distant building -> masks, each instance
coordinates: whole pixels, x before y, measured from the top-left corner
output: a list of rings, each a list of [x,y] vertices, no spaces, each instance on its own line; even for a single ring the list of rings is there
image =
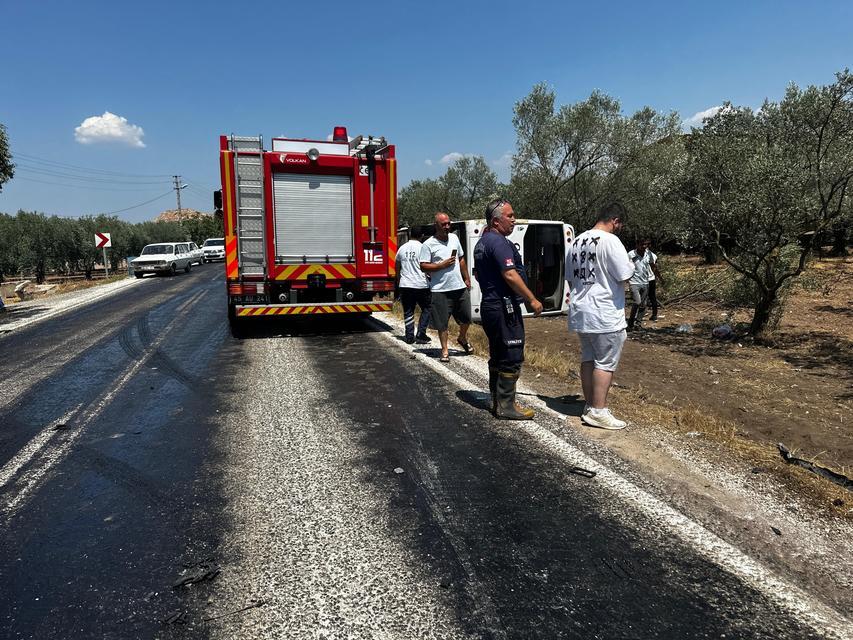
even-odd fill
[[[179,214],[178,209],[164,211],[155,218],[155,222],[180,222],[185,220],[211,218],[212,214],[205,213],[192,209],[182,208]]]

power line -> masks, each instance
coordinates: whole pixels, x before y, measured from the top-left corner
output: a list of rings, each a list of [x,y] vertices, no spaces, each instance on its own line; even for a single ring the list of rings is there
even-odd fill
[[[99,177],[85,176],[56,171],[46,170],[40,167],[33,167],[26,164],[20,164],[16,167],[23,171],[52,177],[56,177],[86,182],[116,184],[143,185],[149,184],[154,185],[161,185],[170,182],[166,180],[150,181],[133,181]]]
[[[220,187],[213,187],[209,185],[203,181],[196,180],[188,176],[184,176],[186,182],[193,182],[210,191],[212,192]]]
[[[119,188],[101,187],[84,184],[69,184],[58,182],[40,180],[23,176],[19,176],[16,171],[15,180],[22,180],[42,184],[70,188],[91,190],[100,191],[125,192],[137,192],[152,191],[151,187],[135,189],[131,188]]]
[[[122,209],[114,211],[106,212],[105,215],[109,215],[123,212],[143,206],[151,203],[166,196],[171,194],[172,190],[170,190],[152,199],[145,202]]]
[[[49,160],[28,154],[15,152],[12,152],[13,159],[18,158],[35,162],[69,169],[113,176],[133,178],[170,178],[170,174],[136,174],[84,167],[76,165]]]

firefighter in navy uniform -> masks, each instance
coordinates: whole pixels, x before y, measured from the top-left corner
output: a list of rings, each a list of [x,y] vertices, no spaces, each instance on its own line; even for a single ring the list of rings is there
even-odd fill
[[[485,211],[486,227],[474,250],[474,273],[482,290],[481,311],[482,325],[490,343],[489,380],[492,399],[492,413],[498,418],[520,420],[531,419],[535,412],[516,403],[516,387],[524,357],[524,329],[521,306],[525,301],[537,317],[542,311],[542,305],[528,288],[525,270],[518,249],[508,239],[515,225],[515,215],[510,203],[502,198],[490,202]]]

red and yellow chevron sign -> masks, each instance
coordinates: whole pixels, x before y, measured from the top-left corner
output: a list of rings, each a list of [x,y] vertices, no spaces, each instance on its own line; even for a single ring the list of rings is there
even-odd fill
[[[238,267],[239,265],[237,257],[237,238],[233,236],[226,240],[225,250],[226,254],[225,265],[226,263],[226,277],[229,279],[234,279],[238,277]]]
[[[397,242],[396,237],[389,236],[388,241],[388,259],[389,275],[394,276],[396,275],[396,268]]]
[[[340,280],[354,279],[356,276],[356,264],[312,264],[310,265],[292,265],[281,268],[275,276],[275,280],[306,280],[310,274],[321,274],[325,275],[327,279]]]
[[[374,303],[332,303],[312,305],[241,306],[236,306],[236,313],[237,317],[254,316],[292,315],[323,314],[352,313],[382,312],[392,311],[393,301]]]

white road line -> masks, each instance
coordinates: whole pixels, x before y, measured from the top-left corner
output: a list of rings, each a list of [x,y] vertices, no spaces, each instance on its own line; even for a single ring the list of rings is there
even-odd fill
[[[767,598],[816,630],[838,640],[853,640],[853,621],[796,586],[789,583],[770,570],[712,532],[592,458],[534,421],[523,421],[516,424],[531,437],[571,466],[580,466],[597,472],[596,482],[630,507],[660,524],[703,557],[724,569]],[[433,358],[417,355],[418,364],[427,366],[460,389],[470,389],[472,383]],[[411,349],[388,331],[382,331],[380,337],[403,352],[411,353]],[[564,420],[565,416],[549,408],[539,399],[531,404],[559,420]]]
[[[40,464],[24,472],[15,479],[15,487],[19,490],[6,504],[0,503],[0,510],[4,515],[8,524],[14,512],[39,485],[44,477],[67,456],[75,442],[83,432],[86,426],[99,416],[110,404],[116,396],[139,370],[153,356],[160,344],[164,341],[172,327],[184,318],[188,308],[185,303],[183,312],[178,312],[161,331],[158,336],[145,350],[142,357],[134,363],[114,385],[84,411],[79,421],[70,427],[70,434],[53,449],[45,447],[53,439],[44,435],[50,430],[45,430],[31,440],[24,448],[28,453],[28,459],[21,465],[12,468],[11,462],[2,469],[5,473],[6,466],[10,466],[10,479],[14,477],[24,464],[43,451]]]
[[[37,454],[45,444],[57,434],[56,426],[63,424],[67,424],[77,412],[82,405],[78,404],[77,406],[69,411],[61,417],[53,422],[34,437],[10,460],[0,470],[0,490]]]

